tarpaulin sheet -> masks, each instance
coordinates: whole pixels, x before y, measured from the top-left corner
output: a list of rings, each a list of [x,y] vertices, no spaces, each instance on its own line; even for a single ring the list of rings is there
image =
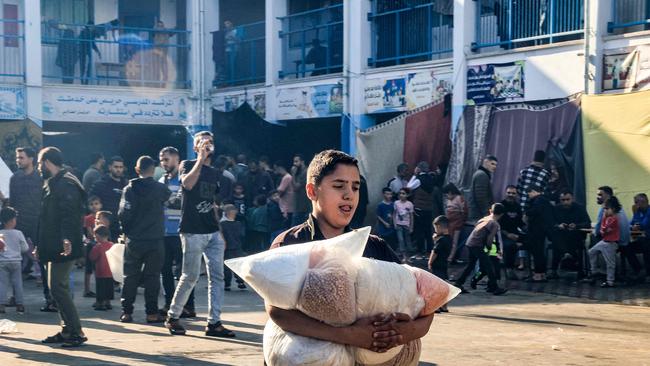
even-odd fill
[[[582,100],[582,114],[584,138],[586,189],[590,216],[595,217],[598,208],[594,200],[599,186],[610,185],[629,216],[634,194],[643,192],[650,193],[650,91],[623,94],[584,96]]]
[[[520,170],[531,164],[535,150],[548,150],[549,146],[568,143],[580,110],[579,100],[574,99],[560,101],[542,105],[533,105],[525,103],[508,104],[495,107],[492,113],[488,130],[486,145],[486,154],[495,155],[499,160],[498,168],[492,179],[493,192],[496,201],[500,201],[507,185],[512,184],[516,185]]]
[[[449,112],[449,106],[445,103],[439,103],[431,107],[415,113],[409,114],[406,119],[403,160],[413,168],[420,161],[427,161],[432,169],[438,166],[447,166],[451,152],[451,141],[450,137],[451,127],[451,115]]]

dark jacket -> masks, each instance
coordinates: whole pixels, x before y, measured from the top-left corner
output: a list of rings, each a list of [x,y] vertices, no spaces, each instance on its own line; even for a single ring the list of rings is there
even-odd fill
[[[112,179],[109,175],[105,175],[93,185],[90,195],[94,195],[100,198],[104,210],[109,211],[115,215],[118,211],[120,199],[122,195],[122,191],[127,184],[127,180],[123,178],[118,181]]]
[[[164,217],[164,205],[170,197],[171,192],[166,185],[155,181],[152,177],[132,179],[124,190],[122,196],[119,207],[118,215],[122,229],[129,239],[134,240],[154,240],[163,239],[165,234]]]
[[[488,215],[488,211],[490,207],[494,202],[491,183],[491,175],[487,170],[481,167],[474,173],[472,179],[470,197],[470,210],[469,219],[475,221]]]
[[[17,225],[16,229],[22,231],[26,238],[31,238],[32,242],[36,240],[38,222],[41,205],[41,195],[43,188],[43,180],[35,168],[32,174],[27,175],[21,170],[16,171],[10,179],[9,205],[18,211]]]
[[[511,201],[504,200],[500,203],[505,206],[505,213],[499,221],[501,227],[502,233],[505,232],[512,234],[518,234],[519,229],[524,228],[522,209],[521,211],[521,206],[518,201],[511,202]]]
[[[565,208],[564,206],[560,205],[553,207],[554,221],[554,229],[559,231],[558,225],[563,223],[568,224],[572,223],[576,225],[576,229],[582,229],[591,227],[591,220],[584,206],[574,202],[569,208]]]
[[[39,239],[37,243],[40,262],[63,262],[73,260],[83,256],[82,235],[83,217],[85,208],[86,194],[80,181],[72,174],[62,169],[57,175],[45,181],[43,189],[41,211],[39,222]],[[72,253],[66,257],[59,255],[63,250],[63,239],[71,240],[72,246]]]
[[[271,191],[275,189],[273,181],[269,173],[259,168],[256,172],[248,171],[245,176],[246,183],[245,186],[245,191],[247,198],[247,203],[249,207],[253,205],[254,199],[259,195],[268,196]]]
[[[242,244],[243,240],[242,236],[243,228],[241,222],[237,221],[222,220],[220,223],[220,229],[226,243],[226,250],[231,251],[237,251],[242,249]]]
[[[540,195],[528,201],[528,207],[525,212],[528,219],[527,226],[529,235],[537,236],[548,235],[551,233],[554,220],[553,215],[553,209],[548,199],[544,195]]]

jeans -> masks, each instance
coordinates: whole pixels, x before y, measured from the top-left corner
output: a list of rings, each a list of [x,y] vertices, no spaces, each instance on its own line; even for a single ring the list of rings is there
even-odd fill
[[[14,296],[16,304],[24,305],[22,275],[22,263],[19,261],[9,261],[7,262],[0,262],[0,305],[5,304],[10,289],[13,289]]]
[[[144,290],[146,314],[151,315],[158,313],[158,298],[160,290],[160,275],[164,257],[164,251],[163,240],[147,240],[139,241],[135,240],[128,243],[125,248],[124,257],[124,281],[121,302],[123,311],[128,314],[132,314],[138,287],[142,282],[144,285]]]
[[[176,275],[174,272],[174,264],[178,265],[182,273],[182,267],[183,255],[181,241],[179,236],[168,236],[164,238],[165,248],[165,255],[162,270],[161,270],[165,301],[166,308],[169,308],[176,288],[175,279]],[[185,307],[190,310],[194,310],[194,291],[192,291]]]
[[[224,294],[224,274],[223,267],[225,246],[225,242],[221,233],[217,232],[209,234],[196,234],[182,233],[180,234],[183,252],[183,270],[176,289],[170,308],[168,312],[168,316],[175,319],[179,318],[192,290],[193,290],[199,278],[201,267],[201,256],[205,259],[207,269],[208,285],[209,289],[208,294],[209,312],[208,319],[208,323],[214,324],[220,321],[221,311]]]
[[[607,277],[607,282],[613,283],[615,279],[616,263],[616,253],[618,248],[618,244],[614,242],[599,241],[595,246],[590,249],[588,253],[591,267],[592,275],[598,273],[603,273],[602,269],[598,265],[598,254],[600,253],[604,260],[606,267],[605,273]]]
[[[232,250],[226,250],[224,254],[224,261],[228,259],[243,257],[243,252],[239,249],[234,249]],[[224,264],[224,273],[225,287],[227,288],[231,287],[232,278],[233,274],[232,270]],[[239,284],[244,283],[240,277],[235,274],[236,282]]]
[[[410,253],[413,253],[414,250],[411,239],[410,227],[403,225],[396,225],[396,233],[398,241],[399,250],[400,254],[404,256]]]
[[[488,279],[488,289],[495,289],[498,287],[496,275],[488,254],[485,252],[483,247],[468,247],[469,253],[469,261],[462,274],[456,281],[456,286],[462,286],[466,280],[475,268],[477,261],[478,261],[481,269],[486,272]]]
[[[70,275],[74,266],[74,261],[68,261],[64,262],[47,262],[48,272],[49,286],[52,298],[58,309],[61,320],[62,329],[61,334],[66,338],[83,335],[79,316],[70,291]]]

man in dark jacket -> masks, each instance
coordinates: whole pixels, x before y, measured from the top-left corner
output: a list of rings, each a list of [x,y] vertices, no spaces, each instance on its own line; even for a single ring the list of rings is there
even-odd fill
[[[128,239],[124,253],[124,282],[121,301],[123,312],[119,321],[126,323],[132,322],[133,305],[139,284],[144,283],[145,292],[146,322],[151,323],[162,323],[165,319],[159,314],[158,303],[161,271],[164,259],[164,237],[165,233],[164,216],[164,206],[171,194],[167,186],[154,180],[155,162],[150,156],[141,156],[137,161],[135,169],[140,177],[131,180],[123,192],[119,207],[118,215],[122,228]]]
[[[263,195],[266,197],[275,189],[273,181],[269,173],[259,168],[259,167],[256,161],[250,161],[248,165],[248,172],[244,174],[245,186],[245,190],[248,202],[247,203],[247,207],[253,207],[253,200],[259,195]]]
[[[489,155],[484,158],[481,165],[472,177],[470,196],[469,202],[470,208],[469,217],[469,221],[474,222],[488,215],[489,208],[494,202],[491,183],[492,174],[496,171],[498,163],[497,157]]]
[[[415,166],[414,175],[407,184],[407,188],[413,192],[411,196],[415,211],[415,216],[413,232],[413,237],[415,245],[421,256],[426,257],[428,253],[433,247],[433,235],[432,231],[433,211],[437,200],[436,193],[440,194],[440,190],[435,190],[440,184],[440,174],[435,173],[430,171],[429,163],[422,161]]]
[[[69,290],[69,278],[74,265],[74,260],[83,256],[82,237],[82,221],[84,212],[85,194],[82,185],[74,175],[63,169],[63,156],[60,150],[54,147],[46,147],[39,152],[38,159],[38,168],[45,181],[42,194],[42,203],[39,224],[39,237],[35,253],[40,261],[47,263],[51,295],[58,309],[61,319],[62,331],[53,336],[44,339],[42,343],[61,343],[66,347],[76,347],[88,340],[82,330],[78,313]]]
[[[561,261],[573,261],[577,264],[578,274],[578,280],[587,275],[583,272],[582,261],[582,257],[584,254],[586,234],[581,229],[591,229],[591,220],[584,206],[574,202],[572,192],[568,190],[563,190],[560,194],[560,204],[553,208],[554,221],[552,231],[553,252],[552,267],[552,272],[548,277],[554,279],[558,278],[557,271]]]
[[[523,245],[523,238],[521,234],[521,230],[524,226],[522,212],[518,197],[517,187],[513,185],[508,185],[505,192],[506,196],[501,203],[505,209],[504,215],[498,220],[501,227],[501,233],[503,248],[503,260],[506,271],[506,276],[510,279],[514,280],[518,279],[514,272],[515,262],[518,248]]]
[[[102,203],[103,210],[109,211],[115,215],[117,213],[120,201],[122,195],[122,191],[128,182],[124,177],[124,160],[118,156],[114,156],[110,158],[108,166],[109,174],[104,176],[94,184],[89,195],[99,197]]]
[[[529,198],[527,208],[525,212],[525,221],[527,224],[528,233],[527,237],[528,247],[534,258],[534,270],[531,282],[546,282],[546,267],[547,267],[545,242],[551,231],[553,223],[553,211],[549,201],[543,194],[543,188],[538,185],[534,184],[527,188]]]

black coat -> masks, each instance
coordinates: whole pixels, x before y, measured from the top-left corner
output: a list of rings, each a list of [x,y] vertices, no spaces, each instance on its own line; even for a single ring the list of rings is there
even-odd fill
[[[41,262],[63,262],[83,257],[82,234],[82,224],[85,206],[86,194],[81,183],[74,175],[62,169],[57,175],[46,180],[44,184],[39,226],[38,254]],[[72,253],[66,257],[60,255],[63,250],[63,239],[71,240],[72,246]]]
[[[164,205],[170,197],[171,191],[164,184],[154,181],[153,177],[132,179],[123,191],[122,197],[119,206],[118,216],[124,233],[132,240],[154,240],[163,239],[165,235],[164,216]]]
[[[540,195],[528,201],[528,207],[525,212],[528,219],[527,225],[529,235],[545,235],[550,236],[554,222],[553,209],[548,199],[544,195]]]

